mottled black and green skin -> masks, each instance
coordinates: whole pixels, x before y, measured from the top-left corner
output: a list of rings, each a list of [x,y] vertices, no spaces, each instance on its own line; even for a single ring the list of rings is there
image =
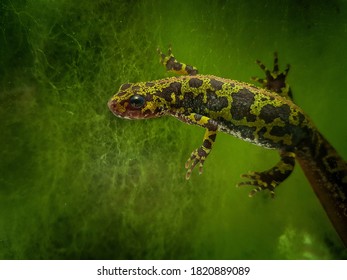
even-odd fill
[[[257,61],[266,74],[265,79],[253,78],[262,84],[263,88],[242,82],[209,75],[199,75],[196,68],[177,61],[169,49],[168,56],[159,51],[162,63],[169,71],[184,75],[154,81],[123,84],[118,91],[111,99],[108,104],[111,111],[118,117],[129,119],[139,119],[160,117],[166,115],[170,115],[186,123],[202,126],[206,129],[202,145],[193,151],[186,164],[187,172],[185,178],[189,178],[194,167],[198,165],[201,174],[203,163],[211,150],[218,131],[227,133],[254,144],[279,151],[280,161],[271,169],[261,172],[251,172],[241,176],[247,180],[237,185],[248,185],[256,187],[250,192],[250,196],[261,190],[269,190],[272,196],[276,187],[290,175],[295,165],[295,159],[298,160],[332,222],[345,244],[347,244],[347,164],[337,153],[318,131],[308,116],[292,101],[292,93],[286,81],[289,65],[284,72],[279,72],[277,54],[275,54],[275,61],[273,71],[268,70],[261,62]]]

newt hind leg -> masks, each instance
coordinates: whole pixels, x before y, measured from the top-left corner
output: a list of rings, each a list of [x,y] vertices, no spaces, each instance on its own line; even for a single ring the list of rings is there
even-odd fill
[[[276,51],[274,54],[274,63],[273,70],[269,70],[261,61],[257,60],[256,62],[259,66],[264,72],[265,74],[265,78],[252,77],[252,81],[253,80],[260,83],[265,88],[269,90],[277,93],[281,96],[291,100],[293,99],[293,96],[290,88],[286,80],[290,67],[288,64],[283,72],[279,72],[278,55]]]
[[[161,51],[158,47],[157,51],[160,56],[160,63],[164,65],[165,66],[167,71],[170,71],[180,75],[190,75],[192,76],[197,74],[198,72],[197,68],[193,66],[185,64],[185,63],[178,62],[172,53],[172,51],[171,47],[169,47],[167,55],[161,52]]]
[[[258,192],[264,190],[269,190],[272,198],[275,194],[275,188],[289,176],[292,172],[294,168],[295,164],[295,155],[293,152],[281,151],[280,154],[281,159],[274,167],[266,171],[260,172],[250,172],[246,174],[241,175],[242,178],[248,179],[248,181],[241,182],[236,186],[252,186],[256,187],[249,193],[250,198],[251,197]]]
[[[288,151],[280,151],[280,161],[271,169],[261,172],[251,172],[241,175],[242,178],[248,179],[247,181],[241,182],[236,186],[252,186],[256,187],[248,194],[252,196],[256,193],[263,190],[269,190],[272,197],[274,197],[276,187],[288,177],[293,171],[295,164],[295,153]],[[280,72],[279,68],[277,51],[274,54],[274,65],[272,70],[268,69],[262,62],[258,60],[256,61],[259,66],[265,73],[265,78],[252,77],[253,80],[258,82],[265,88],[276,93],[281,96],[290,100],[292,100],[293,96],[290,88],[286,80],[290,67],[288,64],[284,71]]]

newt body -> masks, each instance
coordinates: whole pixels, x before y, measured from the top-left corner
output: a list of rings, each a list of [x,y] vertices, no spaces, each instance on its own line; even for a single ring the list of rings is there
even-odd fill
[[[258,61],[259,66],[266,72],[266,79],[255,79],[263,84],[263,88],[242,82],[208,75],[200,75],[195,67],[178,62],[169,49],[169,55],[161,54],[161,62],[166,66],[167,70],[185,75],[153,81],[127,84],[123,84],[115,95],[111,99],[108,104],[111,111],[118,117],[130,119],[154,118],[169,115],[189,124],[198,125],[206,129],[202,145],[193,152],[186,163],[187,172],[186,176],[188,180],[194,167],[198,165],[201,174],[203,163],[211,150],[218,131],[228,133],[241,139],[263,147],[278,150],[281,159],[273,168],[262,172],[251,172],[241,176],[247,179],[238,186],[248,185],[256,187],[250,192],[250,196],[261,190],[269,190],[272,196],[276,187],[290,175],[294,167],[296,157],[299,162],[327,213],[345,244],[347,244],[347,164],[318,131],[308,116],[292,100],[292,93],[285,80],[290,66],[283,72],[279,72],[277,55],[275,55],[275,63],[273,71],[269,71],[262,63]]]

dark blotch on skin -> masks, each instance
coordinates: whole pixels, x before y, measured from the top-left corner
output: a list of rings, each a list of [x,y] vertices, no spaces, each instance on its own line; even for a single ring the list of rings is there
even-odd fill
[[[295,158],[290,156],[284,156],[281,158],[284,163],[289,164],[293,166],[295,165]]]
[[[285,104],[278,107],[273,106],[273,105],[268,104],[264,106],[263,106],[260,111],[259,118],[264,120],[267,124],[272,122],[277,118],[279,118],[286,123],[289,123],[290,109],[289,105]]]
[[[179,82],[174,82],[170,84],[170,88],[174,91],[172,92],[179,93],[180,93],[181,89],[181,83]]]
[[[191,66],[190,65],[186,65],[186,68],[185,68],[188,74],[191,75],[195,75],[199,72]]]
[[[196,96],[195,96],[193,92],[185,92],[184,95],[183,100],[177,102],[175,105],[176,106],[180,108],[185,108],[187,114],[189,114],[188,109],[191,109],[192,112],[203,115],[204,113],[204,108],[203,97],[204,97],[202,93]]]
[[[222,110],[224,108],[228,106],[228,101],[227,97],[223,96],[219,97],[214,91],[209,90],[208,89],[206,93],[207,95],[207,101],[206,106],[208,110],[218,112]]]
[[[218,127],[218,124],[214,121],[211,119],[210,118],[205,126],[205,128],[206,128],[210,131],[217,131]]]
[[[220,81],[213,79],[211,79],[210,82],[213,89],[217,90],[221,90],[224,83]]]
[[[203,83],[203,81],[197,78],[191,78],[189,81],[189,86],[195,88],[199,88]]]
[[[201,148],[198,149],[198,154],[200,157],[204,157],[204,159],[207,155],[206,151]]]
[[[330,169],[336,169],[337,167],[337,162],[336,158],[335,158],[332,156],[327,158],[326,157],[326,161],[329,166]]]
[[[204,140],[203,145],[205,148],[210,149],[211,149],[212,145],[212,143],[208,140]]]
[[[146,101],[150,101],[148,102],[153,101],[153,95],[148,93],[148,95],[147,93],[145,97]]]
[[[185,92],[182,100],[177,100],[177,107],[182,108],[182,107],[186,109],[186,108],[190,108],[191,107],[193,103],[194,95],[192,92]]]
[[[176,71],[180,71],[182,68],[182,64],[181,64],[177,62],[175,64],[174,62],[173,69]]]
[[[262,127],[258,132],[258,136],[261,140],[262,139],[264,138],[264,134],[267,132],[267,128],[266,127]]]
[[[299,123],[302,124],[305,119],[305,116],[301,113],[300,112],[298,113],[299,119]]]
[[[128,89],[131,85],[130,83],[126,83],[126,84],[121,85],[120,90],[124,90]]]
[[[170,87],[166,88],[165,88],[160,92],[157,94],[162,97],[167,101],[170,102],[172,101],[171,93],[172,95],[172,89],[171,91]]]
[[[203,104],[204,94],[202,93],[197,96],[193,98],[192,108],[194,108],[193,111],[199,112],[201,111],[203,107]]]
[[[171,58],[167,61],[166,65],[166,69],[169,70],[174,70],[178,71],[182,69],[182,64],[181,64],[176,61],[175,63],[175,58],[173,57],[169,57]]]
[[[287,129],[284,127],[277,126],[273,126],[270,131],[270,134],[276,136],[280,137],[283,136],[288,133]]]
[[[209,135],[209,139],[213,141],[214,142],[216,138],[216,134],[211,134],[213,135]]]
[[[177,82],[173,82],[166,88],[162,89],[162,91],[158,93],[158,95],[163,97],[166,101],[171,102],[172,100],[172,96],[171,98],[172,93],[180,93],[181,87],[181,83]]]
[[[233,119],[237,120],[241,120],[245,117],[248,122],[253,122],[256,120],[256,116],[252,114],[251,113],[251,106],[254,102],[254,94],[249,91],[248,89],[244,88],[237,92],[232,94],[232,97],[233,101],[232,102],[230,111]]]

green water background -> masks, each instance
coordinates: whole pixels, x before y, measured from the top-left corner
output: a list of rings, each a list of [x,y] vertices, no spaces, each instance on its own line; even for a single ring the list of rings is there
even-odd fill
[[[186,125],[172,118],[132,121],[115,118],[105,105],[122,83],[159,79],[168,75],[158,61],[156,47],[166,48],[170,43],[177,58],[194,65],[203,73],[246,81],[252,76],[263,75],[254,61],[260,59],[271,66],[274,50],[279,52],[281,66],[291,63],[289,79],[296,101],[312,118],[320,130],[343,156],[347,158],[346,136],[347,132],[347,97],[345,87],[347,80],[347,4],[345,0],[326,1],[272,0],[226,1],[128,1],[15,0],[0,2],[0,15],[0,259],[333,259],[346,258],[346,253],[299,166],[278,189],[274,201],[265,192],[248,199],[249,188],[235,188],[241,174],[251,170],[261,171],[269,168],[279,160],[276,151],[266,150],[226,135],[220,134],[200,176],[194,171],[190,181],[185,180],[184,164],[191,151],[200,145],[204,132],[202,128]]]

